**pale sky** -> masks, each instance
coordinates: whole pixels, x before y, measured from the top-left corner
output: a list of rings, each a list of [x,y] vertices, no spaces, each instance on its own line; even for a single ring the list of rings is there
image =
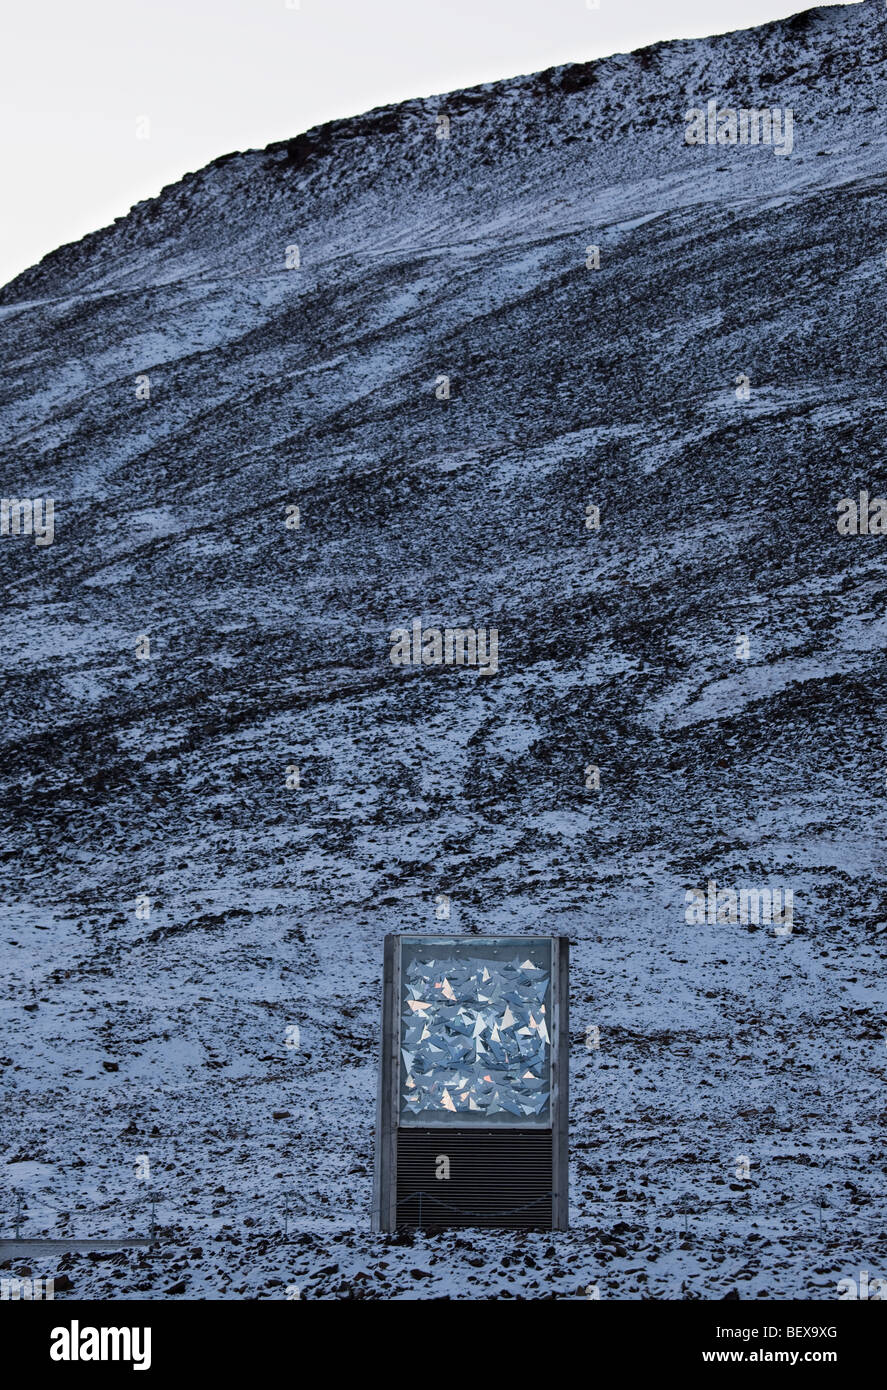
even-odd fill
[[[695,37],[747,27],[812,7],[803,0],[737,0],[727,6],[707,0],[596,0],[528,0],[13,0],[0,25],[5,62],[0,99],[0,185],[5,209],[0,236],[0,285],[62,243],[79,239],[222,153],[266,146],[331,118],[353,115],[384,104],[636,48],[661,39]]]

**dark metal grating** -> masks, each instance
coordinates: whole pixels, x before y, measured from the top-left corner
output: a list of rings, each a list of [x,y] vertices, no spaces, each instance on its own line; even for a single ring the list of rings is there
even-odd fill
[[[429,1229],[472,1226],[519,1229],[553,1229],[553,1135],[551,1129],[433,1128],[403,1128],[397,1131],[397,1226]],[[451,1164],[449,1181],[436,1178],[438,1156],[446,1154]]]

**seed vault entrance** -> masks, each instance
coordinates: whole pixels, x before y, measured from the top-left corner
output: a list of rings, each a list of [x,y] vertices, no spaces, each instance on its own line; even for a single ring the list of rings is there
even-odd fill
[[[561,937],[469,937],[392,935],[385,938],[381,1051],[377,1115],[373,1226],[377,1230],[471,1226],[524,1229],[566,1229],[568,1222],[568,939]]]

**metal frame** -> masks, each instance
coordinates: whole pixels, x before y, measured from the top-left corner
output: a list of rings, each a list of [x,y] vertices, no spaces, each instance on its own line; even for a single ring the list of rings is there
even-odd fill
[[[509,939],[497,933],[496,937],[403,933],[385,935],[379,1080],[377,1100],[372,1229],[379,1232],[397,1229],[397,1134],[401,1124],[399,1108],[401,944],[406,939],[450,944],[464,941],[475,946],[487,939]],[[565,937],[515,937],[519,940],[551,942],[552,1045],[551,1050],[551,1119],[553,1168],[552,1229],[560,1230],[568,1228],[569,1011],[569,940]],[[430,1122],[426,1119],[402,1127],[445,1130],[459,1128],[450,1122]],[[548,1126],[528,1125],[519,1122],[488,1126],[478,1125],[471,1128],[544,1130]]]
[[[390,933],[384,939],[384,956],[379,1080],[378,1084],[372,1225],[373,1231],[393,1231],[396,1227],[396,1119],[394,1108],[397,1097],[393,1084],[397,1071],[397,1052],[399,1041],[397,1001],[399,996],[399,937]]]
[[[553,1191],[553,1230],[567,1230],[569,1223],[568,1157],[569,1127],[569,939],[561,936],[552,938],[552,995],[554,1030],[552,1052],[553,1069],[552,1084]]]

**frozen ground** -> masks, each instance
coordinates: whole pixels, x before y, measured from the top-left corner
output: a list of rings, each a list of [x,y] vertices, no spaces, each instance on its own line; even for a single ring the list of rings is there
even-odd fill
[[[0,292],[3,495],[56,498],[56,540],[0,539],[4,600],[2,1001],[0,1151],[4,1234],[21,1193],[27,1234],[95,1236],[145,1230],[155,1195],[162,1256],[61,1257],[75,1297],[360,1297],[582,1297],[596,1283],[602,1298],[834,1298],[838,1278],[887,1274],[885,1095],[885,538],[837,535],[838,499],[885,492],[887,232],[885,9],[870,0],[707,41],[678,43],[370,113],[268,149],[224,157],[79,244],[62,248]],[[435,895],[449,894],[455,932],[565,932],[572,940],[571,1232],[385,1239],[369,1235],[378,1008],[384,932],[434,930]],[[393,667],[388,632],[417,616],[428,625],[498,626],[500,672]],[[795,150],[685,145],[683,112],[712,98],[727,106],[791,106]],[[685,891],[719,886],[792,888],[794,928],[686,923]]]

